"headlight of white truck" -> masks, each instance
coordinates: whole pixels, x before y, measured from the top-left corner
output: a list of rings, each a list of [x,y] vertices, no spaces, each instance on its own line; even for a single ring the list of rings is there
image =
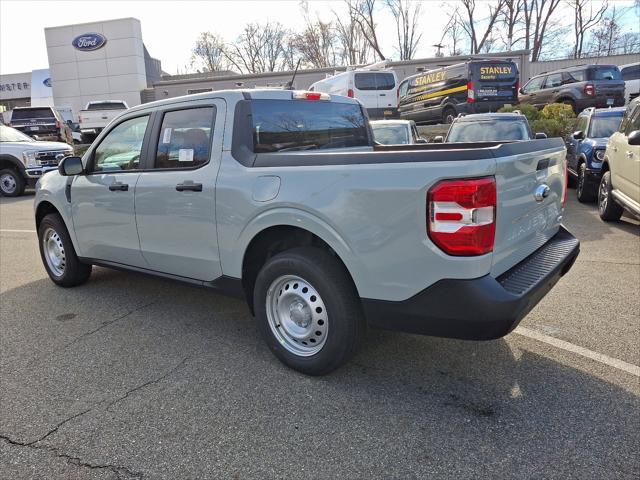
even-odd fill
[[[22,159],[25,166],[26,167],[33,167],[37,166],[36,156],[35,158],[36,152],[34,151],[26,151],[22,153]]]
[[[604,160],[605,154],[605,150],[600,149],[595,151],[595,157],[597,161],[601,162]]]

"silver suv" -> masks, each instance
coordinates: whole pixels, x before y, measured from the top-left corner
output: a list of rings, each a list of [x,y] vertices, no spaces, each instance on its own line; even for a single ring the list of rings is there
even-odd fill
[[[618,221],[625,209],[634,215],[640,217],[640,97],[630,103],[618,131],[611,135],[608,142],[602,169],[603,173],[599,189],[598,201],[600,217],[606,221]]]

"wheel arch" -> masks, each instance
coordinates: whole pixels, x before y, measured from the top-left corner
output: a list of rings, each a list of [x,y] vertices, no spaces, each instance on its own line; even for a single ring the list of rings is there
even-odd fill
[[[44,200],[39,203],[36,208],[35,214],[36,230],[39,229],[40,224],[42,220],[46,215],[51,214],[57,214],[61,216],[64,220],[61,213],[50,201]]]
[[[284,223],[266,227],[255,233],[243,251],[241,270],[241,280],[246,299],[253,313],[253,291],[258,273],[264,264],[272,257],[277,254],[297,247],[308,246],[319,248],[334,256],[344,268],[347,274],[357,290],[357,284],[352,274],[353,266],[349,267],[345,261],[346,257],[342,246],[337,246],[335,241],[327,241],[325,237],[312,229],[301,226]]]
[[[18,170],[24,176],[25,168],[22,162],[16,157],[12,155],[8,154],[0,154],[0,169],[10,168],[14,168]]]

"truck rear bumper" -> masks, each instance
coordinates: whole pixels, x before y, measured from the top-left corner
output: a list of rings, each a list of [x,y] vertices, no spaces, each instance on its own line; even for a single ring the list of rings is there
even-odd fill
[[[362,299],[365,316],[372,327],[443,337],[476,340],[488,340],[502,337],[514,329],[520,321],[551,289],[572,266],[579,253],[579,241],[561,226],[559,232],[544,245],[517,265],[495,279],[489,275],[475,279],[443,279],[407,300],[398,302],[367,299]]]

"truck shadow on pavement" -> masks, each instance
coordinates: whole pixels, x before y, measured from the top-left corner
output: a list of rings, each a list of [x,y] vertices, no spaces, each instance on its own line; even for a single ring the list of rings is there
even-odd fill
[[[371,331],[358,355],[348,365],[326,377],[310,378],[283,367],[266,348],[244,303],[204,290],[159,279],[96,268],[88,284],[74,289],[60,289],[45,278],[0,294],[1,367],[0,451],[13,459],[0,467],[0,477],[17,478],[34,469],[46,471],[50,462],[72,456],[69,469],[89,465],[116,465],[133,478],[202,478],[207,477],[278,478],[631,478],[638,474],[640,402],[634,389],[589,374],[588,366],[577,369],[546,357],[542,348],[511,337],[480,343]],[[20,457],[21,449],[30,449],[35,456]]]

